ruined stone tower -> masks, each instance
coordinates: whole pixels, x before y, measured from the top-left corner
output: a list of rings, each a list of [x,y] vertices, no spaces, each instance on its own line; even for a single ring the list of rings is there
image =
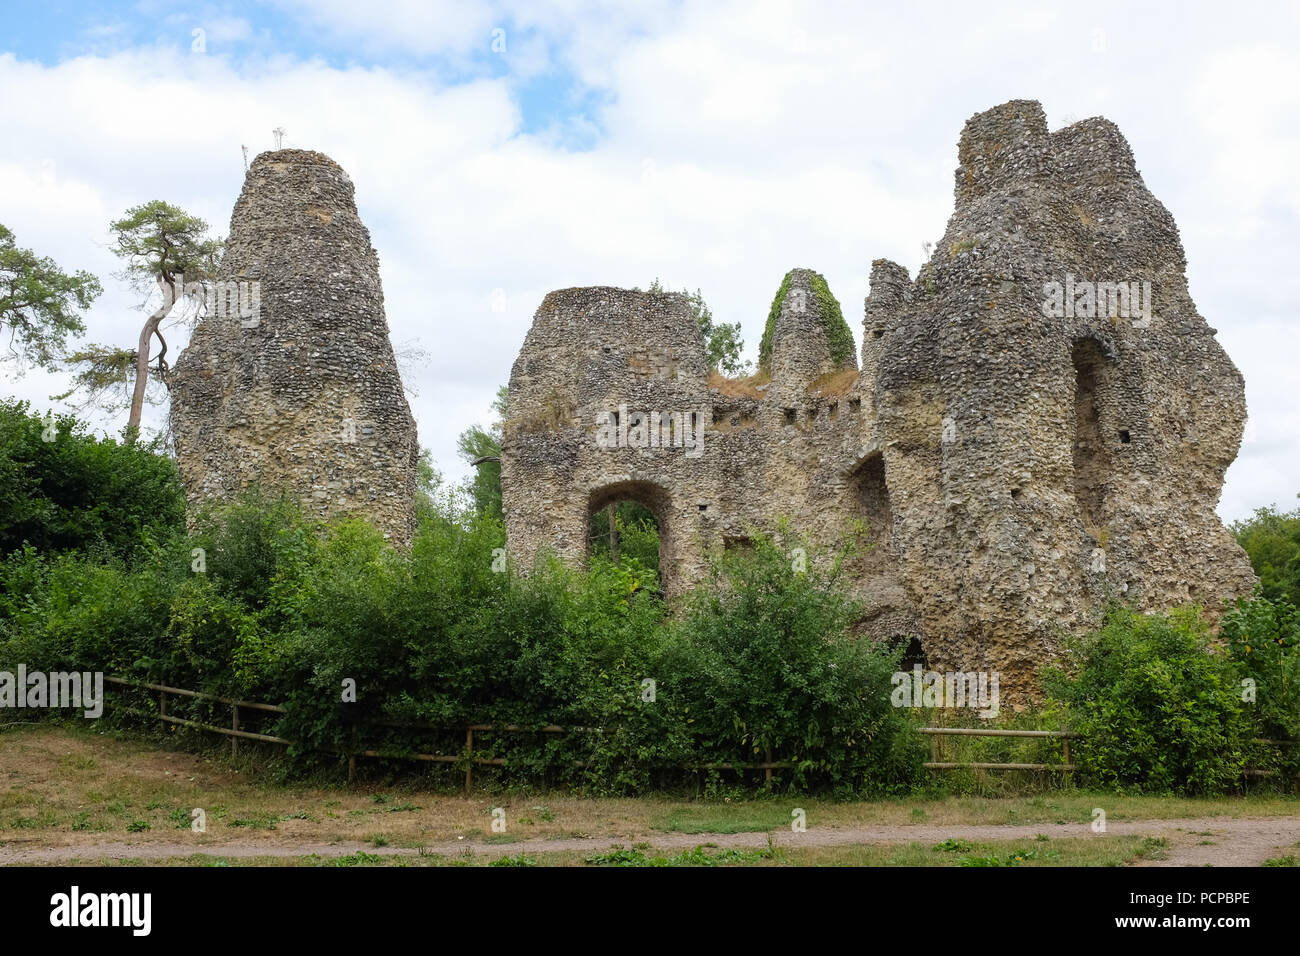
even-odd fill
[[[1254,585],[1249,561],[1214,513],[1226,469],[1237,453],[1245,418],[1244,381],[1188,295],[1185,259],[1173,218],[1145,187],[1119,129],[1098,117],[1049,133],[1038,102],[1012,101],[969,119],[960,141],[954,211],[944,236],[914,281],[894,262],[875,261],[865,308],[860,371],[835,354],[842,341],[827,313],[839,309],[815,272],[794,269],[783,282],[764,343],[770,380],[710,383],[703,342],[681,297],[604,288],[563,290],[546,296],[512,371],[501,463],[509,552],[525,568],[545,549],[577,562],[587,555],[586,518],[609,501],[632,497],[651,508],[660,520],[664,590],[674,594],[690,586],[710,545],[741,540],[749,526],[772,528],[782,516],[816,540],[831,541],[863,521],[876,547],[850,569],[869,609],[862,629],[879,638],[918,638],[931,666],[941,670],[998,672],[1013,703],[1030,691],[1036,669],[1057,655],[1063,638],[1093,625],[1111,596],[1146,612],[1196,602],[1213,611]],[[665,442],[625,440],[608,441],[607,418],[619,408],[631,418],[660,416],[687,411],[703,422],[699,453]]]
[[[367,517],[396,544],[410,541],[419,443],[389,339],[376,254],[356,209],[352,181],[334,161],[317,152],[287,149],[263,153],[253,161],[232,215],[228,243],[218,274],[218,289],[230,292],[200,321],[171,378],[172,424],[181,474],[190,504],[228,498],[253,483],[284,488],[300,500],[306,512],[324,519],[353,514]]]

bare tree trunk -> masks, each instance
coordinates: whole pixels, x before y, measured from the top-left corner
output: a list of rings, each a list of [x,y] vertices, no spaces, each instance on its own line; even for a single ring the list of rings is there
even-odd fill
[[[618,548],[618,536],[616,522],[616,505],[612,503],[607,506],[607,511],[609,531],[609,542],[612,563],[618,563],[619,559]]]
[[[127,442],[134,443],[138,437],[149,372],[149,355],[151,340],[168,311],[161,309],[151,315],[142,330],[138,345],[136,368],[136,373],[127,429]]]

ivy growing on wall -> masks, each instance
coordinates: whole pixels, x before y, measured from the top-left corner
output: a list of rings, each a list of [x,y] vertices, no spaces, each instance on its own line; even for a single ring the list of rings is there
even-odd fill
[[[831,356],[837,366],[851,359],[855,351],[855,343],[851,332],[842,314],[841,306],[830,290],[828,284],[822,275],[813,272],[811,282],[812,292],[817,299]]]
[[[825,279],[821,274],[812,272],[810,286],[821,316],[831,356],[837,366],[851,359],[855,351],[855,343],[851,332],[842,314],[841,306],[831,292]],[[760,344],[759,357],[760,368],[769,370],[773,338],[783,303],[790,289],[794,270],[790,270],[784,277],[773,300]]]

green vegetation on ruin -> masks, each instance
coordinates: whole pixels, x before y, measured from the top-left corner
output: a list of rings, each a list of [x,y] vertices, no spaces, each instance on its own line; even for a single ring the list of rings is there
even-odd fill
[[[841,306],[830,290],[825,278],[820,273],[812,272],[810,284],[823,323],[830,355],[835,363],[839,365],[851,360],[855,353],[855,343],[850,329],[843,316]],[[774,297],[760,343],[759,363],[760,369],[769,369],[775,331],[785,299],[789,292],[795,270],[790,270],[784,277]]]

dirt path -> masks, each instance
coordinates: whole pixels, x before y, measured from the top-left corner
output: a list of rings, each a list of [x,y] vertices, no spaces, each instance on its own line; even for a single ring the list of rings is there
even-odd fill
[[[41,838],[7,840],[0,848],[0,865],[49,864],[95,860],[159,860],[200,854],[228,858],[321,856],[336,857],[363,852],[380,855],[417,855],[418,850],[392,847],[376,848],[362,841],[215,840],[198,836],[192,841],[152,842],[101,841],[90,836],[61,846],[42,845]],[[1227,819],[1216,817],[1113,822],[1107,826],[1106,836],[1135,835],[1168,838],[1170,846],[1166,859],[1138,864],[1145,866],[1257,866],[1269,858],[1292,854],[1300,838],[1300,818]],[[1093,836],[1090,824],[1039,824],[1035,825],[918,825],[810,828],[807,832],[773,831],[772,842],[781,847],[889,844],[916,842],[932,843],[954,838],[980,841],[1030,839],[1041,833],[1053,838]],[[507,844],[470,840],[444,841],[428,845],[423,852],[444,855],[464,852],[501,853],[594,852],[608,849],[616,838],[604,837],[524,840]],[[650,833],[638,838],[658,850],[682,850],[706,843],[721,847],[766,848],[768,833],[750,832],[733,834],[683,833]]]

